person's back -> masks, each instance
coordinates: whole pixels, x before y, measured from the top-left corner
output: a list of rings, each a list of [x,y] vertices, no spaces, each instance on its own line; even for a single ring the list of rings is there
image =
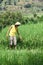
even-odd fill
[[[11,29],[9,33],[9,36],[16,36],[16,31],[17,33],[16,27],[13,25],[11,25]]]

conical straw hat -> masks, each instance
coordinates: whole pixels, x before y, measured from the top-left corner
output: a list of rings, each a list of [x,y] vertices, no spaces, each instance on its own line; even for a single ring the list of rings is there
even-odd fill
[[[15,25],[21,25],[21,23],[20,22],[16,22]]]

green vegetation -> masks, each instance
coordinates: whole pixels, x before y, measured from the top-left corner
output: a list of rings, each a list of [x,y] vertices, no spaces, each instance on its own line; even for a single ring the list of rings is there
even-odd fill
[[[36,23],[43,22],[43,15],[41,16],[40,16],[37,14],[33,14],[32,16],[30,15],[26,17],[23,16],[21,12],[13,12],[5,11],[7,12],[0,13],[0,29],[1,29],[7,26],[8,25],[14,24],[14,23],[18,21],[22,23],[21,24],[34,23]],[[34,16],[35,15],[37,16]],[[31,17],[30,18],[30,16],[31,16]]]
[[[23,42],[18,40],[18,42],[17,47],[24,48],[30,48],[28,49],[34,48],[38,48],[43,47],[43,23],[38,23],[36,24],[26,24],[19,27],[19,29],[20,33],[23,38]],[[0,44],[7,45],[8,45],[9,41],[6,37],[6,33],[9,27],[9,26],[5,28],[1,31],[0,36]]]
[[[38,50],[18,50],[20,51],[16,50],[0,50],[0,65],[43,65],[43,50],[39,49],[41,50],[36,49]]]
[[[16,13],[12,12],[3,12],[5,13],[1,13],[0,16],[0,27],[2,27],[2,28],[8,25],[14,24],[14,23],[18,21],[22,23],[26,23],[23,21],[23,17],[21,13],[22,12],[14,12]]]
[[[25,17],[23,16],[21,12],[14,12],[16,13],[12,12],[3,12],[5,13],[1,13],[0,16],[0,65],[43,65],[43,14],[42,16],[36,15],[38,14],[33,14],[33,16],[29,15],[32,17],[27,17],[29,16]],[[17,21],[21,22],[21,25],[18,29],[20,33],[21,37],[22,35],[23,40],[22,41],[18,39],[18,35],[17,38],[17,44],[16,49],[12,48],[12,50],[9,46],[8,48],[9,44],[9,36],[7,39],[6,34],[11,24],[13,24]]]

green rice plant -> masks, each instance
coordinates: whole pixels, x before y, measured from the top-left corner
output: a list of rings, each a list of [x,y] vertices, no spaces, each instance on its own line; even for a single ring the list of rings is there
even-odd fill
[[[20,51],[16,50],[0,50],[0,65],[43,65],[43,50],[39,49],[38,51],[38,49],[32,50],[34,49],[30,50],[24,49],[26,50],[18,50]]]
[[[29,49],[33,48],[37,48],[40,47],[38,48],[43,47],[43,23],[38,23],[36,24],[29,24],[21,25],[19,28],[20,35],[22,36],[23,40],[24,41],[18,41],[17,43],[17,47],[24,48],[29,48]],[[6,46],[9,44],[9,40],[6,38],[6,34],[9,27],[9,26],[5,28],[1,31],[3,32],[0,32],[0,44],[5,45],[3,46],[7,45]]]

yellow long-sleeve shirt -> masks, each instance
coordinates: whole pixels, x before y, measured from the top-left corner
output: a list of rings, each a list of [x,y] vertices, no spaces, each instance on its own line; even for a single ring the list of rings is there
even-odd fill
[[[10,31],[9,36],[16,36],[17,30],[14,25],[10,26],[12,27]]]

